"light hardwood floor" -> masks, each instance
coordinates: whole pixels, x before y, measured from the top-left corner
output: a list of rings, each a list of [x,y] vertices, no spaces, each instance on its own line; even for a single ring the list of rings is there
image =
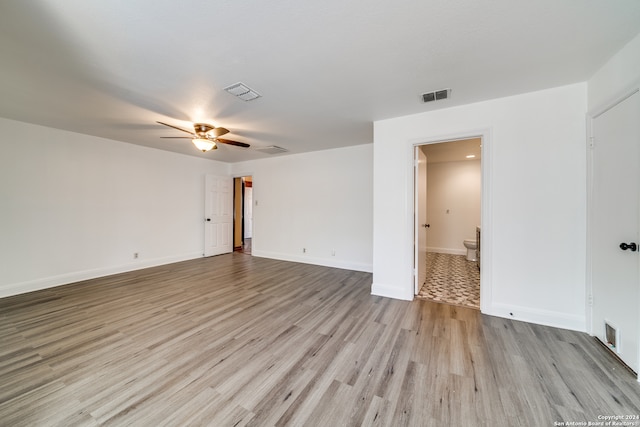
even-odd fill
[[[264,259],[236,253],[117,275],[0,300],[0,426],[132,425],[137,426],[269,426],[273,425],[328,426],[348,425],[381,426],[550,426],[563,421],[598,421],[599,416],[640,414],[640,384],[592,338],[584,334],[482,315],[476,310],[419,300],[408,302],[370,296],[371,274]]]

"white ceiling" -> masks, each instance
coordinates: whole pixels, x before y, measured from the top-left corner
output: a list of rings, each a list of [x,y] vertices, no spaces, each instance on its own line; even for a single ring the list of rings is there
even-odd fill
[[[478,138],[467,139],[451,141],[440,143],[435,143],[422,145],[421,148],[427,158],[427,164],[448,162],[452,162],[474,160],[481,160],[481,146],[482,140]],[[471,155],[475,156],[472,158],[466,158]]]
[[[8,118],[228,162],[269,157],[253,149],[277,144],[295,153],[371,143],[373,121],[584,81],[640,31],[640,0],[539,0],[520,3],[512,0],[275,0],[271,1],[245,0],[1,0],[0,5],[0,116]],[[176,136],[180,133],[154,123],[158,120],[189,128],[193,121],[203,121],[232,130],[224,137],[252,144],[251,150],[227,146],[203,155],[187,140],[162,140],[159,136]],[[263,98],[245,103],[222,89],[240,81],[259,92]],[[451,87],[452,99],[428,104],[420,103],[420,93]]]

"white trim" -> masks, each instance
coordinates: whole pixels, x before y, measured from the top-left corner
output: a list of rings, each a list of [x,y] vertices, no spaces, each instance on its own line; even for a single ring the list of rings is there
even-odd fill
[[[577,315],[570,315],[564,312],[559,312],[546,310],[534,309],[528,307],[514,306],[497,303],[492,304],[493,311],[492,315],[499,317],[531,323],[572,330],[581,332],[585,331],[586,324],[583,316]]]
[[[153,267],[200,258],[203,256],[201,252],[190,253],[147,260],[143,260],[118,266],[79,271],[28,281],[6,285],[0,288],[0,298],[56,287],[86,280]]]
[[[252,248],[252,256],[272,259],[286,261],[323,266],[351,270],[371,273],[373,270],[373,265],[369,263],[363,263],[337,259],[333,258],[329,258],[315,257],[307,255],[295,255],[287,253],[282,253],[269,251],[253,250]]]
[[[594,116],[587,115],[586,121],[587,131],[586,147],[587,163],[586,186],[587,184],[586,205],[586,241],[585,262],[586,266],[585,279],[585,322],[586,326],[585,330],[589,335],[594,336],[595,332],[593,326],[593,295],[592,272],[592,231],[593,215],[592,211],[593,201],[593,148],[592,143],[593,139],[593,124]]]
[[[402,300],[412,301],[414,299],[413,284],[411,290],[411,291],[408,295],[405,288],[403,291],[396,286],[387,284],[377,283],[373,283],[371,289],[371,294],[374,296],[378,296],[395,299]]]
[[[234,178],[240,178],[248,176],[251,176],[253,180],[254,173],[249,172],[243,173],[237,173],[235,172],[230,175]]]
[[[483,314],[493,314],[492,295],[492,209],[491,194],[492,132],[490,127],[481,129],[472,129],[451,134],[426,136],[408,141],[406,175],[407,179],[405,196],[406,206],[406,225],[407,235],[411,236],[408,240],[406,248],[408,254],[413,254],[415,237],[414,226],[414,204],[415,184],[413,179],[414,157],[414,146],[480,137],[482,139],[481,170],[482,179],[481,214],[481,288],[480,309]],[[408,275],[411,279],[403,291],[403,295],[409,291],[413,297],[414,282],[413,284],[414,257],[407,257],[411,261],[407,267],[412,273]]]
[[[617,92],[610,97],[605,101],[598,105],[590,109],[587,114],[588,117],[595,118],[600,115],[614,107],[618,104],[634,94],[640,90],[640,78],[634,82],[623,89]]]
[[[591,117],[596,118],[617,106],[619,104],[623,102],[627,99],[631,97],[636,93],[640,91],[640,88],[635,88],[628,93],[622,96],[616,100],[612,103],[601,110],[600,110]]]

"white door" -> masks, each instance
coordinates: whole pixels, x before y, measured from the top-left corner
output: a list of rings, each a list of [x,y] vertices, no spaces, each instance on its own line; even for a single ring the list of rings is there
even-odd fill
[[[204,256],[211,256],[232,252],[233,247],[232,243],[233,223],[233,178],[224,176],[207,175],[205,187],[205,245]]]
[[[637,373],[640,366],[640,278],[639,251],[633,251],[632,243],[640,244],[640,212],[639,207],[640,185],[640,93],[637,92],[592,119],[593,144],[591,173],[592,185],[589,232],[590,236],[592,304],[592,333],[604,342],[608,343],[605,322],[617,330],[615,353]]]
[[[414,278],[414,294],[418,294],[422,286],[426,282],[427,260],[427,231],[428,227],[427,220],[427,160],[426,156],[420,146],[416,146],[414,157],[415,161],[414,176],[414,206],[414,234],[414,250],[415,254],[414,267],[415,271]]]

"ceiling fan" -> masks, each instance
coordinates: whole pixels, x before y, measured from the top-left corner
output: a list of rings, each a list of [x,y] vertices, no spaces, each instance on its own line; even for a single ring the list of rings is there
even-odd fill
[[[246,143],[220,138],[219,137],[230,132],[228,129],[221,127],[216,127],[212,125],[203,123],[193,123],[194,130],[193,132],[173,125],[158,121],[156,123],[182,131],[191,135],[190,137],[163,137],[161,138],[176,139],[191,139],[194,145],[203,152],[206,152],[217,148],[217,143],[226,144],[246,148],[250,147],[250,145]]]

